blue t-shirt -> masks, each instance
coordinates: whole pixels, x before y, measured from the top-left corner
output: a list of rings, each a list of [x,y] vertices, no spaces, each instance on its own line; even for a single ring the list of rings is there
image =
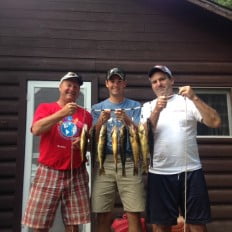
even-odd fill
[[[135,124],[138,124],[140,120],[141,106],[139,102],[126,98],[125,97],[124,101],[118,104],[113,103],[108,100],[110,99],[107,99],[99,103],[92,106],[92,110],[91,111],[93,117],[93,121],[95,125],[96,123],[102,110],[108,109],[112,110],[119,109],[124,109],[126,113],[132,120]],[[122,125],[122,122],[116,119],[114,112],[115,111],[111,111],[111,117],[107,122],[107,144],[106,153],[112,154],[112,145],[111,132],[114,125],[116,125],[119,129]],[[126,153],[128,154],[132,154],[131,147],[130,148],[129,137],[127,140],[127,144]]]

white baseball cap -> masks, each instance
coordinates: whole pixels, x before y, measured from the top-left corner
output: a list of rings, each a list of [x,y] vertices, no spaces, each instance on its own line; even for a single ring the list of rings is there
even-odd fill
[[[69,80],[69,79],[74,81],[76,82],[81,86],[83,83],[82,77],[78,74],[74,72],[68,72],[67,74],[60,79],[60,84],[65,80]]]

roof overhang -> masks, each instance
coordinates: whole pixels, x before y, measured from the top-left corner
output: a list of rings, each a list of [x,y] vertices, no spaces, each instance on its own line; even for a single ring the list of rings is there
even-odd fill
[[[204,8],[210,11],[215,13],[216,14],[220,15],[230,20],[232,20],[232,10],[229,9],[219,5],[211,1],[205,0],[186,0],[200,6],[203,8]]]

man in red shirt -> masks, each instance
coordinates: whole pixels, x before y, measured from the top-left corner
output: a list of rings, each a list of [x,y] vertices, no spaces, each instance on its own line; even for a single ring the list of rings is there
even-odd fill
[[[80,87],[83,82],[80,75],[69,71],[60,81],[59,88],[60,96],[57,102],[45,103],[40,104],[36,110],[31,129],[32,134],[40,137],[39,160],[38,158],[39,165],[34,179],[32,185],[30,194],[22,224],[32,228],[34,232],[47,232],[53,223],[59,202],[61,202],[62,215],[66,231],[78,232],[78,224],[90,223],[89,191],[88,186],[88,174],[85,165],[85,160],[81,159],[80,142],[80,135],[84,125],[89,129],[92,123],[92,117],[90,113],[75,103],[80,93]]]

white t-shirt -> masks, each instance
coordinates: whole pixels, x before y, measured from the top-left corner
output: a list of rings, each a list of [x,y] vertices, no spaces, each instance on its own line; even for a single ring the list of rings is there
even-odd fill
[[[175,174],[180,173],[186,171],[191,171],[196,170],[201,168],[201,163],[199,157],[198,148],[196,139],[197,131],[197,121],[201,121],[202,117],[192,101],[187,98],[183,97],[179,95],[175,95],[169,99],[166,107],[161,112],[158,121],[156,129],[154,131],[154,143],[153,166],[149,168],[149,172],[159,174]],[[145,123],[147,119],[150,115],[156,104],[156,99],[150,102],[147,102],[143,105],[141,115],[141,122]]]

